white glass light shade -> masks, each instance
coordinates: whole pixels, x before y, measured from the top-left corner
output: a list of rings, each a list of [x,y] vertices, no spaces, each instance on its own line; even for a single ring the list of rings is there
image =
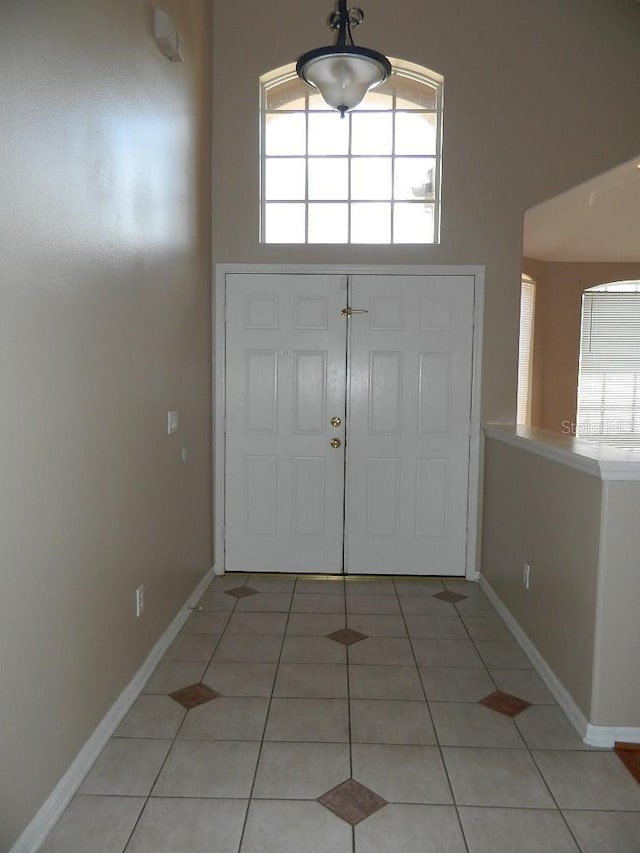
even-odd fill
[[[310,52],[299,59],[297,70],[299,75],[304,81],[318,89],[328,105],[342,114],[356,107],[363,99],[368,91],[384,82],[391,72],[391,67],[387,59],[382,54],[362,48],[350,47],[346,49],[331,47]]]

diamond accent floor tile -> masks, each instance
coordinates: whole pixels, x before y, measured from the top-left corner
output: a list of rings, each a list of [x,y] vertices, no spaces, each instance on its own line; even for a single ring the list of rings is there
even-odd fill
[[[226,594],[234,597],[238,599],[246,597],[252,595],[257,594],[258,591],[246,586],[241,586],[225,591]]]
[[[351,778],[330,790],[318,798],[319,802],[347,823],[355,825],[387,805],[387,801],[365,786]]]
[[[615,742],[615,752],[637,782],[640,783],[640,744],[635,743]]]
[[[492,710],[510,717],[515,717],[523,711],[530,707],[531,703],[512,695],[499,690],[496,691],[482,698],[478,703]]]
[[[467,598],[468,596],[457,593],[450,591],[446,590],[435,594],[431,597],[438,599],[451,603],[456,603],[463,600]]]
[[[201,683],[197,683],[180,689],[168,694],[171,698],[188,710],[192,709],[219,697],[221,695],[206,685]]]
[[[330,583],[318,579],[237,574],[215,579],[168,650],[43,849],[47,853],[84,853],[88,850],[169,853],[215,849],[223,853],[299,853],[310,846],[325,853],[434,853],[510,853],[519,845],[519,853],[640,853],[640,744],[618,743],[616,751],[586,748],[478,586],[461,581],[382,580]]]
[[[360,632],[350,628],[345,628],[326,635],[327,638],[333,640],[346,646],[356,643],[368,638],[368,636]]]

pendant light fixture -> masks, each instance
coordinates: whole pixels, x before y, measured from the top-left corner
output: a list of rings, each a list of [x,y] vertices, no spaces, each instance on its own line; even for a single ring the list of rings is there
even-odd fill
[[[347,9],[346,0],[338,0],[337,9],[329,17],[329,26],[338,33],[335,45],[312,50],[302,55],[298,60],[296,67],[297,74],[306,83],[318,89],[327,104],[339,112],[342,117],[360,103],[368,91],[384,82],[391,75],[391,64],[384,55],[376,51],[354,45],[351,31],[363,21],[364,13],[358,8]]]

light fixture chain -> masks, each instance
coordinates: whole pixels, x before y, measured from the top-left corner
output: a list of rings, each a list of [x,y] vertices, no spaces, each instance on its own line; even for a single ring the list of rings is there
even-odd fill
[[[329,29],[338,30],[344,27],[349,39],[353,45],[351,31],[360,25],[364,18],[364,13],[359,7],[346,8],[346,0],[341,0],[338,10],[331,13],[328,20]]]
[[[361,24],[364,18],[364,13],[359,7],[354,7],[348,10],[349,20],[349,27],[355,28]]]
[[[337,7],[328,18],[329,27],[338,33],[333,46],[308,51],[299,58],[296,65],[296,72],[301,79],[318,90],[327,104],[339,112],[342,117],[361,102],[367,91],[379,85],[388,78],[392,70],[389,59],[377,51],[355,45],[351,31],[362,23],[365,13],[358,7],[347,8],[347,0],[338,0]]]

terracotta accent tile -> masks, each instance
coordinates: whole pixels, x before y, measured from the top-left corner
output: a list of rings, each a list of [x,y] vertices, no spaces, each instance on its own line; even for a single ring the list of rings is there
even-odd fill
[[[616,742],[614,746],[615,752],[637,782],[640,783],[640,744],[636,743]]]
[[[241,586],[226,591],[224,592],[228,595],[238,598],[238,599],[252,595],[257,594],[258,591],[246,586]]]
[[[515,717],[532,704],[513,695],[497,690],[478,701],[482,705],[492,710],[510,717]]]
[[[168,694],[171,698],[188,710],[208,702],[220,696],[220,694],[210,688],[206,684],[198,683],[180,689]]]
[[[467,596],[460,594],[447,590],[434,594],[432,597],[448,602],[452,603],[456,603],[465,599],[469,596]]]
[[[346,646],[356,643],[364,639],[368,638],[367,635],[350,628],[344,628],[327,635],[327,638],[333,640]]]
[[[387,801],[365,786],[351,778],[330,790],[318,798],[319,802],[347,823],[355,825],[379,810],[386,805]]]

